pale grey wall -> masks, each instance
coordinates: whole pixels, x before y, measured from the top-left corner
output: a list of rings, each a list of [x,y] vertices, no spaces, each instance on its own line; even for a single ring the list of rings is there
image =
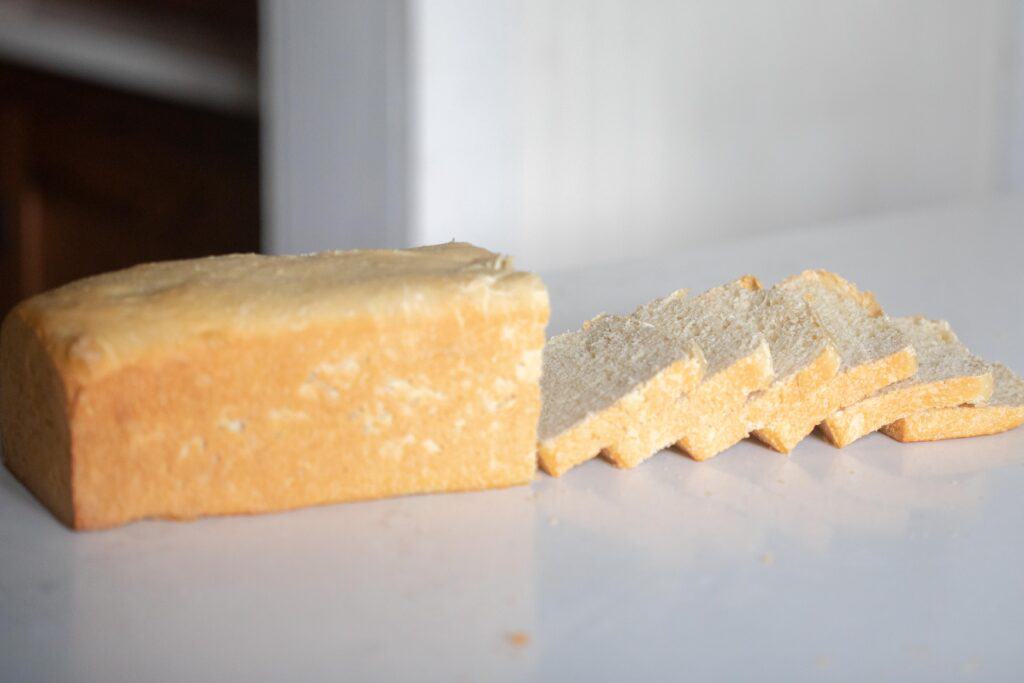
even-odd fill
[[[1021,2],[1014,0],[692,0],[684,3],[649,0],[422,0],[333,3],[266,0],[269,37],[267,123],[272,139],[268,193],[271,203],[270,245],[282,251],[466,239],[516,255],[527,266],[548,268],[625,258],[705,242],[935,203],[976,198],[1019,185],[1024,134],[1020,111]]]

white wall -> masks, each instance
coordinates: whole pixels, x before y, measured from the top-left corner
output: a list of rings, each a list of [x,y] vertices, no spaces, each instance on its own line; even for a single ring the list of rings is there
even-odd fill
[[[290,209],[274,211],[272,246],[284,250],[466,239],[513,254],[526,266],[546,268],[632,257],[702,242],[983,195],[1020,184],[1018,168],[1024,133],[1012,86],[1020,81],[1020,3],[1013,0],[775,0],[693,0],[685,3],[644,0],[394,0],[386,5],[405,20],[352,27],[380,12],[381,3],[297,3],[269,0],[272,75],[283,60],[290,80],[269,90],[270,128],[289,136],[276,152],[270,193]],[[362,52],[383,52],[389,72]],[[390,103],[400,109],[400,123],[386,117]],[[366,124],[390,120],[381,130]],[[373,79],[390,73],[383,87]],[[367,96],[374,106],[360,111]]]

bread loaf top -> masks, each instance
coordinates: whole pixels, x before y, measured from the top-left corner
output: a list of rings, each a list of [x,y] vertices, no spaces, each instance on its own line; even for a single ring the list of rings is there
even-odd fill
[[[60,370],[73,371],[80,380],[95,378],[135,360],[191,339],[214,341],[219,335],[247,335],[287,331],[362,315],[408,317],[446,310],[455,295],[475,301],[485,313],[530,300],[546,317],[547,293],[538,276],[514,271],[508,258],[462,242],[403,250],[335,251],[296,256],[239,254],[147,264],[83,279],[28,299],[11,311],[5,326],[15,317],[34,331]]]

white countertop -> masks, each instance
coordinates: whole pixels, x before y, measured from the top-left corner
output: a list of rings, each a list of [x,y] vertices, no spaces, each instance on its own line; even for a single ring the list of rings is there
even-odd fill
[[[788,458],[747,442],[704,464],[665,451],[633,471],[619,471],[597,459],[556,480],[541,474],[531,487],[468,494],[434,495],[327,507],[259,517],[209,519],[194,523],[145,522],[106,532],[74,534],[61,526],[5,471],[0,476],[0,680],[150,681],[211,680],[695,680],[706,679],[851,680],[1011,680],[1024,669],[1024,429],[999,436],[906,446],[874,433],[840,452],[812,435]],[[766,283],[808,267],[828,267],[875,291],[889,313],[946,317],[974,352],[1024,373],[1024,315],[1021,311],[1024,200],[915,213],[654,257],[650,261],[547,275],[553,304],[552,334],[568,329],[601,310],[621,311],[680,286],[700,290],[752,271]]]

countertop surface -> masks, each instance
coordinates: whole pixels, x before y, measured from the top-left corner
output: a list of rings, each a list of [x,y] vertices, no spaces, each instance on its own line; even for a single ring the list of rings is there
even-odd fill
[[[631,472],[594,460],[557,479],[540,474],[532,486],[480,493],[433,495],[317,508],[265,516],[209,519],[191,523],[144,522],[109,531],[77,534],[63,528],[5,471],[0,474],[0,681],[513,680],[1020,680],[1024,666],[1024,429],[1004,435],[907,446],[875,433],[840,451],[812,435],[787,458],[748,441],[703,464],[666,450]],[[552,294],[551,334],[571,329],[600,311],[620,312],[682,286],[698,291],[750,272],[767,284],[808,267],[827,267],[876,292],[887,312],[946,318],[973,352],[1024,373],[1024,314],[1021,307],[1024,201],[1014,199],[862,220],[654,256],[650,260],[543,274]]]

